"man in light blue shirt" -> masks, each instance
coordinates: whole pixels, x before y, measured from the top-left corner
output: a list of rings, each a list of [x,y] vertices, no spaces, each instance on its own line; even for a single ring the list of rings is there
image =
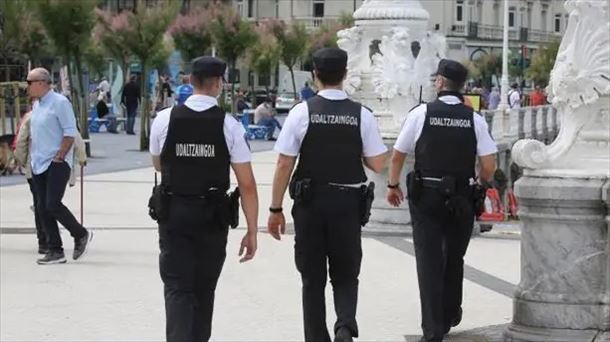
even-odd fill
[[[93,235],[80,224],[69,210],[61,201],[70,177],[73,160],[73,148],[74,136],[78,133],[73,109],[68,99],[63,95],[53,92],[50,88],[50,74],[45,68],[35,68],[27,75],[28,92],[31,97],[37,100],[33,106],[31,117],[31,162],[34,186],[38,204],[36,208],[41,218],[47,240],[48,252],[43,258],[37,260],[37,264],[54,264],[66,262],[57,220],[68,230],[75,241],[73,260],[79,259],[85,252]]]

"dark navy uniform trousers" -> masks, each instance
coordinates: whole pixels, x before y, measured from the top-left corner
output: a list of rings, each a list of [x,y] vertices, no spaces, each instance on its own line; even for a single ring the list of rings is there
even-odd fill
[[[200,199],[172,196],[170,202],[169,217],[167,222],[159,224],[160,263],[160,272],[164,285],[166,317],[166,336],[168,342],[195,342],[208,341],[211,334],[212,318],[216,285],[226,257],[226,248],[228,232],[228,227],[223,227],[214,221],[204,201]]]
[[[462,214],[458,217],[451,214],[445,204],[446,199],[441,195],[437,189],[424,188],[420,198],[416,204],[409,200],[413,231],[413,236],[420,293],[422,324],[425,341],[440,341],[461,309],[462,297],[463,267],[463,258],[467,249],[473,228],[474,214],[471,201],[465,201]],[[470,198],[468,191],[464,190],[462,195],[466,198]]]
[[[302,279],[302,294],[305,342],[330,342],[330,337],[326,325],[325,288],[327,281],[327,264],[334,295],[334,301],[337,320],[334,329],[335,333],[341,326],[349,329],[355,337],[359,336],[356,318],[356,312],[358,293],[358,279],[362,259],[360,213],[360,189],[330,186],[314,187],[312,199],[305,203],[296,202],[292,211],[295,227],[295,262]]]

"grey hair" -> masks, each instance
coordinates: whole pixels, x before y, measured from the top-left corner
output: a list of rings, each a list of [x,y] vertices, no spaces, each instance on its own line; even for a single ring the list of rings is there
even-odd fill
[[[39,77],[41,81],[45,81],[50,84],[51,82],[51,76],[48,70],[44,68],[40,67],[31,70],[30,73]]]

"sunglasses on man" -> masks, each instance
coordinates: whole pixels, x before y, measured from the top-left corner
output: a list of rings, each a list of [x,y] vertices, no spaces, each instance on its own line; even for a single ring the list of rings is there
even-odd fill
[[[28,86],[35,82],[47,82],[44,80],[26,80]]]

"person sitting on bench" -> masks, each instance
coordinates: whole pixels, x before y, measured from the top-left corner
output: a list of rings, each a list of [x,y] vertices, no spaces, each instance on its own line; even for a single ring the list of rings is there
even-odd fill
[[[260,104],[256,109],[254,115],[254,121],[256,125],[263,126],[267,127],[267,140],[271,141],[276,140],[273,136],[276,127],[280,130],[282,129],[281,125],[275,117],[275,110],[272,106],[272,101],[270,97],[266,97],[263,103]]]

